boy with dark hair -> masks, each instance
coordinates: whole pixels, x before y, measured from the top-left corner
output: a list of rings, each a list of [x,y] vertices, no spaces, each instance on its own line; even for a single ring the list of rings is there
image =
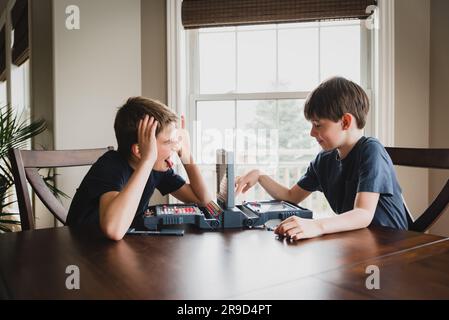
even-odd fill
[[[118,111],[115,119],[114,128],[118,144],[118,151],[107,151],[91,168],[83,180],[75,195],[70,207],[67,219],[67,224],[72,226],[76,225],[93,226],[98,226],[109,239],[121,240],[131,225],[139,228],[143,227],[143,215],[147,207],[150,198],[156,188],[164,195],[171,194],[180,201],[204,205],[211,201],[198,167],[194,164],[190,152],[190,143],[183,123],[181,129],[177,130],[176,125],[178,118],[168,107],[157,101],[141,97],[137,97],[129,99]],[[178,152],[179,157],[189,177],[190,183],[186,183],[182,177],[174,173],[170,158],[174,151]]]
[[[299,203],[315,191],[322,191],[337,216],[314,220],[302,219],[295,216],[286,219],[276,228],[275,233],[287,236],[293,240],[317,237],[326,234],[363,228],[372,225],[385,226],[398,229],[408,229],[406,214],[401,192],[391,160],[385,149],[377,139],[363,136],[363,132],[369,107],[369,100],[362,88],[353,82],[340,77],[335,77],[323,82],[310,94],[305,103],[304,112],[306,119],[313,123],[310,135],[314,137],[323,149],[310,164],[304,176],[289,190],[258,170],[254,170],[236,179],[236,194],[247,191],[258,182],[275,199]]]

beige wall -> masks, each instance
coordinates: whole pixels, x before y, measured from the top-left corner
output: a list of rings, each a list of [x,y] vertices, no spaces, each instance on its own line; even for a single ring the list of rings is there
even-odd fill
[[[395,146],[402,147],[429,147],[429,69],[430,17],[430,0],[395,0],[395,133]],[[397,167],[398,176],[407,204],[414,215],[418,215],[428,206],[428,169],[420,169]]]
[[[167,103],[167,56],[166,33],[166,0],[142,0],[141,6],[142,36],[142,95],[151,98],[159,100],[164,103]],[[167,203],[167,197],[163,197],[156,189],[149,204],[163,203]]]
[[[0,12],[4,12],[2,11],[6,8],[8,1],[8,0],[0,0]]]
[[[449,42],[449,1],[445,0],[432,0],[431,5],[431,22],[430,26],[431,30],[430,45],[430,147],[435,148],[449,148]],[[431,170],[429,178],[429,188],[430,198],[432,201],[440,191],[449,178],[449,170]],[[449,207],[435,226],[431,229],[431,233],[442,235],[449,236]]]
[[[46,118],[50,126],[47,136],[35,143],[45,142],[46,148],[67,149],[102,147],[110,145],[116,146],[113,130],[113,121],[117,107],[121,105],[127,97],[141,94],[167,103],[166,42],[166,0],[94,0],[43,0],[42,6],[33,6],[32,12],[33,22],[33,29],[38,28],[32,36],[32,62],[33,78],[32,96],[34,116]],[[72,196],[88,168],[60,170],[61,176],[57,179],[60,189]],[[81,29],[69,31],[65,27],[65,9],[67,5],[78,5],[81,13]],[[54,219],[37,201],[38,227],[53,226]],[[166,199],[156,191],[151,200],[152,203],[163,203]],[[69,206],[70,201],[65,201],[65,207]]]
[[[53,40],[52,33],[53,27],[52,4],[52,0],[40,0],[38,4],[36,1],[30,1],[30,14],[31,18],[30,39],[30,96],[32,117],[35,119],[44,119],[47,123],[48,129],[43,133],[33,139],[33,148],[50,150],[54,149],[54,116],[53,112],[54,104],[53,86],[54,88],[53,75]],[[36,227],[39,228],[54,225],[55,219],[37,197],[34,197],[33,205],[35,209],[36,219]]]
[[[395,0],[395,100],[395,146],[443,148],[449,148],[449,128],[447,124],[449,117],[449,0]],[[404,196],[415,217],[422,213],[430,204],[449,178],[449,172],[445,170],[434,170],[403,168],[397,168],[400,182],[404,190]],[[449,208],[429,232],[449,237]]]
[[[167,104],[167,56],[166,33],[166,0],[142,0],[141,5],[142,49],[142,95],[156,99]]]
[[[105,147],[111,145],[116,146],[113,123],[117,108],[129,97],[141,94],[141,39],[140,0],[53,0],[54,73],[54,115],[55,149],[72,149]],[[59,187],[72,197],[88,169],[60,170],[61,176],[58,180]],[[66,15],[65,10],[68,5],[78,5],[80,10],[81,24],[80,30],[69,30],[65,27]],[[70,201],[66,201],[67,207]]]

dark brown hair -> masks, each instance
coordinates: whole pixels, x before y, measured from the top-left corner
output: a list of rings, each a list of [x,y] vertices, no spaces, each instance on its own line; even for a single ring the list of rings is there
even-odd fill
[[[135,97],[129,98],[125,104],[119,108],[115,117],[114,128],[118,146],[118,152],[128,159],[131,153],[131,146],[137,142],[137,130],[139,121],[147,115],[154,117],[158,124],[156,131],[156,136],[168,125],[174,122],[175,124],[179,118],[165,105],[158,101],[139,96],[140,97]]]
[[[355,118],[359,129],[363,129],[366,123],[366,119],[369,109],[369,100],[364,90],[358,85],[351,81],[341,77],[333,77],[320,84],[307,98],[304,108],[304,115],[307,120],[322,119],[328,119],[337,122],[346,113],[352,114]]]

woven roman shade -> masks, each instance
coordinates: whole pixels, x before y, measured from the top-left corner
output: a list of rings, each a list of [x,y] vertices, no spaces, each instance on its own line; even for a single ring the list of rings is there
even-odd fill
[[[11,12],[12,22],[12,28],[14,31],[14,41],[12,49],[12,61],[15,65],[19,66],[27,60],[29,56],[29,40],[28,17],[28,0],[17,0]]]
[[[285,23],[348,19],[365,19],[370,16],[371,10],[366,11],[368,7],[377,4],[377,0],[184,0],[182,4],[182,22],[185,29],[190,29],[210,27],[231,26],[259,24]]]

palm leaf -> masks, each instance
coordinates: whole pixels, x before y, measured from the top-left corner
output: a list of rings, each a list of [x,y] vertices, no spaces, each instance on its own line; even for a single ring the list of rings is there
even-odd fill
[[[8,213],[2,212],[1,214],[0,212],[0,217],[13,216],[17,216],[20,214],[16,213]]]
[[[0,219],[0,224],[7,224],[16,225],[20,225],[21,223],[20,221],[12,220],[8,220]]]
[[[9,228],[4,224],[0,224],[0,231],[5,232],[11,232],[14,231],[10,228]]]
[[[14,148],[25,148],[29,139],[45,131],[47,127],[45,120],[39,120],[28,123],[27,119],[23,120],[21,116],[18,116],[9,106],[0,107],[0,217],[11,217],[17,215],[16,213],[3,212],[3,209],[15,203],[17,201],[10,201],[11,193],[9,192],[14,184],[14,180],[12,174],[11,166],[8,155],[9,149]],[[8,232],[13,230],[7,225],[19,225],[20,221],[5,219],[0,219],[0,231]]]

